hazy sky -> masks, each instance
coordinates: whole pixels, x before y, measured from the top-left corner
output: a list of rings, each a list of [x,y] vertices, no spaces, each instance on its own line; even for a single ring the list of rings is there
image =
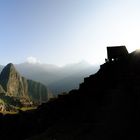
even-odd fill
[[[23,62],[27,60],[31,62],[35,62],[50,63],[54,64],[63,65],[67,63],[71,63],[76,62],[83,60],[87,61],[91,63],[103,63],[106,56],[106,46],[119,45],[126,45],[129,51],[130,52],[140,47],[140,0],[0,0],[0,64],[6,64],[10,62],[19,63]]]

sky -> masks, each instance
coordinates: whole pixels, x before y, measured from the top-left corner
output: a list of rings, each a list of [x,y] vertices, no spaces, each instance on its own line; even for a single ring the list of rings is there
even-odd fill
[[[103,64],[106,57],[106,47],[109,46],[122,45],[126,45],[129,52],[131,52],[140,47],[140,0],[0,0],[0,64],[5,65],[10,62],[15,63],[22,63],[26,61],[36,63],[46,63],[58,65],[64,65],[70,63],[75,63],[81,61],[86,61],[92,64]]]

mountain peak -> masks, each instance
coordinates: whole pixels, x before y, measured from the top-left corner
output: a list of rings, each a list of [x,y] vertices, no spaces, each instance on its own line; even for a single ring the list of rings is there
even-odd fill
[[[12,63],[10,63],[6,65],[3,69],[0,76],[0,81],[1,79],[3,83],[6,79],[10,79],[8,78],[14,75],[20,76],[18,75],[20,75],[17,71],[15,67]]]
[[[1,92],[5,91],[7,96],[17,97],[21,99],[29,100],[29,98],[36,102],[37,103],[41,103],[48,100],[47,92],[47,88],[43,85],[40,83],[34,81],[28,80],[20,75],[20,73],[16,70],[15,66],[11,63],[8,63],[3,69],[0,75],[0,92]]]
[[[19,88],[22,88],[20,87],[23,85],[18,83],[20,82],[22,78],[18,72],[16,70],[13,64],[11,63],[10,63],[6,65],[2,71],[0,75],[0,83],[3,87],[5,91],[10,93],[10,95],[18,94],[19,91],[18,90],[18,88]],[[18,87],[16,88],[14,87]]]
[[[5,66],[14,67],[14,64],[13,63],[9,63]]]
[[[13,71],[17,72],[16,71],[15,67],[13,63],[9,63],[4,67],[3,71],[9,72]]]

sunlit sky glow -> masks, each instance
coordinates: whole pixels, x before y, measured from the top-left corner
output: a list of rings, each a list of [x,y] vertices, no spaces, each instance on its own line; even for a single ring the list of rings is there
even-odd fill
[[[0,0],[0,64],[6,64],[10,62],[17,63],[21,63],[27,61],[47,63],[55,64],[60,65],[64,65],[68,63],[74,63],[83,60],[93,64],[99,64],[103,63],[106,56],[106,46],[121,45],[126,45],[129,52],[133,51],[136,49],[140,48],[140,0]]]

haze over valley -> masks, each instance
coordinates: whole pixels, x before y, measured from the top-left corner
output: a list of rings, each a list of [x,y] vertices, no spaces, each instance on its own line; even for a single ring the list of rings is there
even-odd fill
[[[58,66],[50,64],[32,63],[27,62],[19,64],[15,64],[15,66],[17,70],[20,74],[28,79],[31,79],[42,83],[47,86],[48,90],[53,94],[55,95],[70,91],[70,90],[79,88],[79,84],[83,82],[84,78],[96,72],[99,68],[100,67],[96,65],[92,65],[87,62],[83,61],[80,61],[82,62],[72,64],[68,64],[64,66]],[[1,71],[3,67],[5,67],[1,65],[0,67]]]

